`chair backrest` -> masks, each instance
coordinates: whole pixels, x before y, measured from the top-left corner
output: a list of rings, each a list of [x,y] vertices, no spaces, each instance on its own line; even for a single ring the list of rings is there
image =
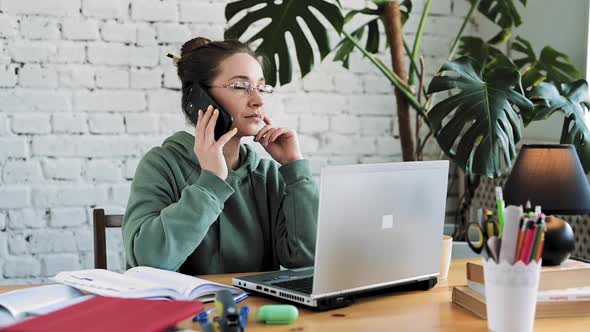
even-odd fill
[[[122,227],[123,215],[105,215],[104,209],[93,209],[93,223],[94,245],[94,267],[97,269],[107,269],[106,240],[106,228]]]

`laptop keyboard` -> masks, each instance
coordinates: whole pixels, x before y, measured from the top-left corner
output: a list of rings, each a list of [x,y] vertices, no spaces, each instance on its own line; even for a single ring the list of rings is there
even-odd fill
[[[299,292],[307,294],[311,294],[313,285],[313,276],[307,277],[298,279],[290,280],[274,283],[273,282],[273,286],[277,286]]]

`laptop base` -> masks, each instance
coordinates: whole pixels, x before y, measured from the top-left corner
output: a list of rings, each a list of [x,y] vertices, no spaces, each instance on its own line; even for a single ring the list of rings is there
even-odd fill
[[[349,306],[357,300],[370,297],[387,294],[407,292],[420,290],[425,291],[432,289],[437,283],[437,277],[432,277],[427,279],[415,281],[411,281],[407,283],[361,291],[359,292],[333,296],[317,299],[315,306],[306,305],[296,301],[292,301],[287,298],[278,297],[273,295],[247,288],[235,284],[233,285],[244,289],[257,295],[277,301],[286,302],[315,311],[324,311],[336,309]]]

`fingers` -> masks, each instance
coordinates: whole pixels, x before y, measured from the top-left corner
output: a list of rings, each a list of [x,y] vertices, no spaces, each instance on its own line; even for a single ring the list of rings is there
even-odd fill
[[[264,113],[263,119],[264,123],[266,123],[268,125],[272,126],[272,119],[267,115],[269,114]]]
[[[255,142],[259,142],[262,138],[272,127],[271,126],[267,124],[260,130],[259,131],[256,135],[254,139]]]
[[[212,113],[208,124],[207,124],[205,136],[205,140],[209,141],[213,141],[215,140],[214,136],[214,132],[216,124],[219,114],[219,110],[215,109]]]
[[[233,129],[229,131],[222,136],[221,136],[217,142],[217,143],[221,149],[237,132],[237,128],[233,128]]]
[[[197,123],[195,129],[195,137],[197,142],[202,141],[202,130],[200,130],[201,125],[203,121],[202,120],[203,116],[203,112],[200,110],[198,110]]]
[[[197,134],[196,138],[201,140],[202,141],[204,140],[205,136],[205,130],[213,112],[212,113],[213,108],[210,104],[209,106],[206,111],[206,112],[199,110],[200,112],[197,123]]]
[[[267,135],[267,140],[265,140],[269,143],[272,143],[280,136],[289,131],[289,129],[283,128],[275,128],[277,129],[273,131]]]
[[[260,142],[263,146],[267,146],[272,135],[278,131],[282,130],[279,128],[271,128],[264,134],[260,141]]]

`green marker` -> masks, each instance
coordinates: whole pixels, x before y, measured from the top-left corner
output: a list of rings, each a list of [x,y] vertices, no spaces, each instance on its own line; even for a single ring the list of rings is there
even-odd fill
[[[504,214],[504,207],[505,209],[504,203],[502,189],[499,185],[495,187],[496,199],[497,209],[497,213],[499,228],[499,238],[503,237],[502,236],[504,223],[505,219]]]
[[[257,311],[256,318],[257,321],[263,321],[267,324],[279,325],[280,324],[290,324],[295,321],[298,317],[298,311],[296,307],[292,305],[264,305]]]

